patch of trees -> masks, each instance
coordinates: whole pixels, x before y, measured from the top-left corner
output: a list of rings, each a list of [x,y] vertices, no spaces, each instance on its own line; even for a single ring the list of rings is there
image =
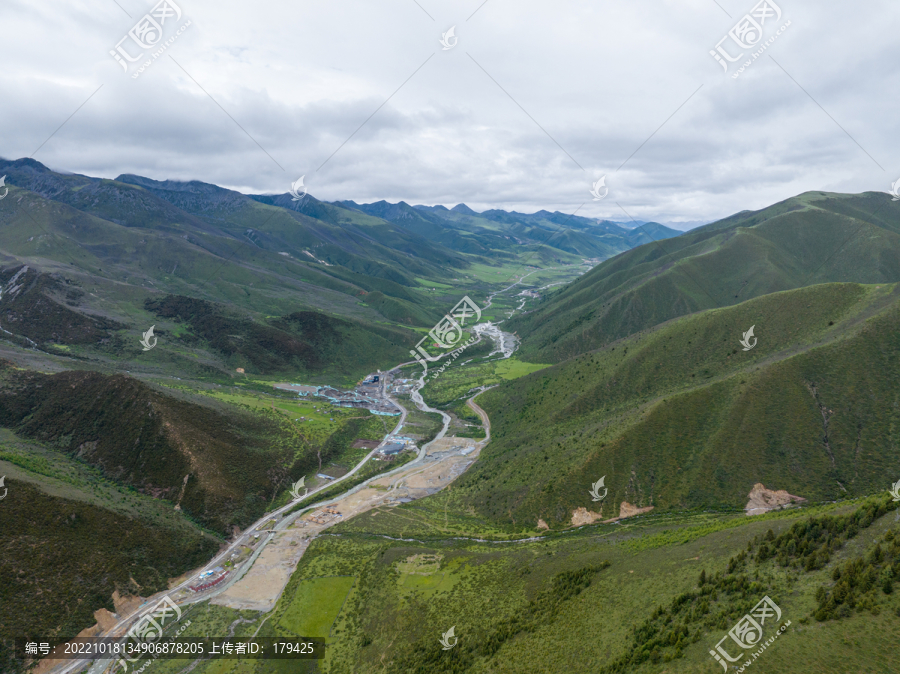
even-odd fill
[[[767,594],[774,594],[771,579],[763,583],[760,574],[761,567],[774,565],[803,572],[814,572],[828,564],[833,553],[879,518],[898,508],[899,504],[886,496],[870,498],[851,514],[815,516],[799,522],[777,537],[772,530],[749,541],[747,548],[731,558],[724,573],[708,574],[701,570],[697,589],[677,595],[668,606],[662,605],[656,608],[651,617],[633,630],[632,642],[626,653],[600,670],[601,674],[621,674],[644,662],[666,662],[682,657],[685,646],[699,640],[706,632],[716,629],[725,631]],[[817,594],[819,607],[814,615],[818,621],[849,616],[852,608],[876,610],[877,591],[890,595],[893,589],[893,579],[900,570],[900,538],[889,533],[865,556],[836,567],[831,576],[837,583],[830,591],[822,587]],[[750,575],[750,564],[756,567]]]
[[[879,612],[878,604],[881,596],[893,594],[894,581],[900,574],[900,536],[896,536],[890,529],[867,553],[834,568],[832,574],[833,586],[829,588],[823,585],[818,588],[816,595],[818,607],[814,614],[815,620],[822,621],[850,617],[854,610],[861,612],[868,609],[876,616]],[[896,613],[900,617],[900,608]]]

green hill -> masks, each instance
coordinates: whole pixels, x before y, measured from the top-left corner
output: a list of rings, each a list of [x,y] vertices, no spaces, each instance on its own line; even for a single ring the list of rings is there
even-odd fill
[[[57,174],[33,160],[0,161],[0,170],[6,173],[12,196],[0,203],[0,250],[43,271],[66,271],[133,287],[211,299],[274,313],[289,313],[300,308],[320,310],[353,318],[384,319],[377,311],[360,307],[358,297],[368,292],[381,292],[406,308],[406,320],[426,325],[439,315],[430,296],[408,290],[420,286],[415,277],[440,279],[454,274],[450,269],[469,266],[467,261],[450,251],[386,222],[348,211],[338,224],[315,219],[288,209],[264,204],[236,192],[200,183],[160,182],[126,175],[115,181]]]
[[[238,367],[250,374],[298,376],[310,381],[324,379],[333,383],[354,381],[389,362],[403,361],[416,338],[413,333],[387,325],[341,319],[317,312],[298,311],[282,316],[255,317],[225,305],[182,296],[151,294],[138,306],[124,305],[121,311],[108,311],[108,305],[90,300],[81,284],[63,273],[39,273],[27,265],[0,270],[0,328],[7,340],[24,348],[37,348],[75,360],[82,366],[152,369],[221,380],[230,377]],[[156,337],[163,340],[161,349],[145,355],[138,339],[150,325],[154,325]],[[111,315],[133,322],[139,314],[145,318],[136,326],[113,320],[96,311],[98,305]],[[131,299],[137,304],[140,292],[131,298],[119,296],[120,301]],[[381,304],[391,301],[380,293],[370,293],[381,298]]]
[[[755,212],[746,211],[668,240],[645,244],[604,262],[582,277],[549,297],[533,311],[507,324],[523,338],[523,357],[534,362],[559,362],[674,318],[702,310],[733,305],[767,294],[820,283],[837,282],[876,283],[900,281],[900,205],[881,192],[855,195],[809,192]]]
[[[167,520],[159,512],[138,517],[86,501],[84,494],[70,487],[66,496],[55,495],[53,482],[40,484],[8,477],[5,484],[9,491],[0,510],[0,544],[5,552],[0,559],[0,601],[5,609],[0,616],[0,670],[7,672],[21,671],[12,657],[11,640],[19,638],[38,640],[73,636],[96,622],[94,612],[102,607],[115,613],[112,595],[150,594],[167,589],[169,580],[207,561],[220,547],[215,538],[195,528],[191,530]]]
[[[162,394],[137,380],[124,375],[106,376],[90,371],[71,371],[50,375],[14,369],[8,363],[3,367],[0,394],[0,426],[15,430],[16,434],[46,443],[101,468],[108,477],[158,498],[165,498],[209,528],[225,534],[234,523],[241,527],[261,516],[282,485],[272,479],[271,469],[290,469],[297,460],[310,467],[315,464],[315,450],[298,436],[291,425],[278,414],[261,415],[235,409],[223,410]]]
[[[900,285],[827,284],[765,296],[739,305],[685,317],[503,385],[482,395],[479,403],[491,416],[493,441],[453,489],[456,508],[473,507],[487,518],[512,525],[534,526],[540,517],[553,527],[569,526],[574,510],[584,507],[609,519],[619,514],[620,502],[660,509],[742,508],[756,482],[815,501],[862,495],[885,488],[889,475],[900,474],[900,453],[896,447],[898,355],[900,351]],[[601,504],[593,503],[588,489],[603,475],[610,494]],[[739,342],[743,331],[755,324],[759,344],[745,352]]]
[[[6,172],[10,195],[0,202],[0,324],[3,337],[23,347],[48,350],[81,362],[132,370],[141,351],[136,340],[153,324],[163,322],[157,330],[174,349],[154,356],[154,367],[213,378],[240,366],[255,373],[298,372],[311,376],[331,374],[340,382],[354,381],[374,368],[405,357],[409,345],[419,340],[415,332],[398,326],[432,326],[441,314],[444,296],[422,287],[419,279],[453,276],[452,265],[469,265],[461,257],[384,221],[347,210],[340,223],[324,222],[285,208],[263,204],[242,194],[200,183],[162,183],[125,175],[116,181],[56,173],[31,159],[0,161],[0,171]],[[217,309],[202,312],[156,311],[174,296],[203,307],[215,301]],[[211,335],[212,313],[222,334]],[[325,204],[329,212],[342,210]]]
[[[249,374],[283,374],[310,380],[329,378],[333,381],[354,381],[389,362],[401,361],[406,357],[413,338],[397,328],[343,320],[315,312],[296,312],[280,317],[270,317],[267,322],[257,322],[228,310],[226,306],[186,297],[170,295],[159,299],[147,299],[145,308],[160,318],[171,320],[175,323],[169,344],[174,350],[180,346],[201,347],[222,357],[229,371],[241,367]]]

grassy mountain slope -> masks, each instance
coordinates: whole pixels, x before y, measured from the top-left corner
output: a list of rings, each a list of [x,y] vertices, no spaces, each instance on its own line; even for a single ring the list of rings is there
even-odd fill
[[[121,315],[114,311],[99,314],[93,308],[104,304],[88,300],[88,293],[65,272],[53,274],[40,273],[26,265],[0,270],[0,330],[5,338],[22,347],[35,347],[82,361],[129,369],[140,363],[145,367],[176,369],[181,373],[222,379],[240,367],[250,374],[297,376],[312,380],[330,376],[332,383],[354,381],[387,362],[398,362],[405,358],[416,337],[399,328],[360,321],[348,321],[317,312],[301,311],[281,316],[254,317],[222,305],[183,296],[151,294],[123,318],[132,322],[142,315],[139,329],[105,316]],[[161,350],[146,355],[139,344],[140,334],[154,324],[156,337],[163,340]],[[371,293],[365,298],[380,297],[383,304],[392,301],[380,293]]]
[[[339,203],[347,207],[394,223],[409,231],[434,241],[460,252],[487,257],[510,257],[512,245],[509,239],[495,233],[471,228],[448,227],[447,221],[439,215],[418,209],[403,202],[393,204],[383,201],[371,204],[358,204],[351,201]]]
[[[244,368],[248,373],[271,374],[282,373],[307,380],[327,376],[335,380],[358,378],[390,362],[403,360],[413,339],[396,328],[374,325],[363,325],[314,312],[295,312],[282,317],[270,317],[267,324],[256,322],[228,311],[226,307],[201,300],[178,296],[167,296],[159,299],[148,299],[145,304],[147,310],[164,319],[170,319],[184,327],[173,336],[172,347],[182,344],[193,346],[204,345],[224,358],[229,369]]]
[[[314,308],[353,317],[382,318],[375,311],[359,307],[357,296],[377,290],[405,305],[411,319],[426,324],[438,313],[429,306],[429,295],[411,294],[406,288],[419,286],[414,277],[446,277],[450,265],[467,266],[467,262],[449,250],[433,244],[394,225],[372,218],[362,225],[347,217],[339,224],[322,221],[288,209],[262,203],[244,195],[201,183],[160,182],[127,175],[116,181],[57,174],[31,159],[0,163],[13,194],[0,205],[0,248],[42,269],[63,265],[91,276],[120,283],[243,304],[249,308],[287,312],[301,308]]]
[[[424,398],[458,413],[473,384],[500,384],[478,398],[492,421],[492,441],[452,487],[418,502],[353,518],[312,543],[262,635],[304,635],[313,614],[333,647],[322,672],[719,671],[706,651],[762,594],[769,593],[802,628],[791,634],[792,671],[817,671],[832,639],[863,639],[853,664],[876,669],[886,663],[872,630],[900,635],[893,581],[900,569],[890,501],[846,502],[885,489],[900,472],[897,378],[900,373],[900,208],[883,195],[805,194],[762,211],[746,212],[662,242],[673,231],[650,222],[641,231],[545,211],[530,214],[385,204],[327,203],[284,195],[248,196],[199,182],[154,181],[126,174],[113,181],[57,174],[30,160],[0,163],[9,176],[10,197],[0,202],[0,337],[28,370],[0,361],[0,425],[42,446],[6,451],[0,441],[0,470],[18,471],[6,484],[30,502],[12,514],[0,508],[0,544],[16,547],[0,564],[0,599],[17,613],[27,609],[21,594],[39,597],[29,630],[78,631],[114,589],[146,593],[209,554],[215,544],[183,515],[223,536],[284,500],[284,485],[337,459],[346,470],[353,440],[381,437],[382,420],[349,409],[313,415],[271,391],[271,377],[338,383],[407,359],[409,345],[453,303],[444,300],[470,282],[480,291],[521,271],[524,250],[552,260],[617,255],[503,329],[519,331],[524,361],[459,364]],[[757,481],[821,505],[746,519],[741,511]],[[656,508],[646,517],[573,529],[572,515],[581,508],[607,519],[621,514],[623,502]],[[132,505],[114,504],[79,471],[136,493]],[[504,545],[454,538],[532,536],[541,518],[550,527],[545,539]],[[155,323],[160,346],[143,353],[136,338]],[[75,491],[45,479],[46,473],[81,475]],[[436,639],[454,625],[460,646],[444,652]],[[587,491],[603,475],[610,492],[600,504]],[[745,352],[737,340],[753,324],[759,344]],[[121,540],[88,531],[99,526],[122,530]],[[160,661],[160,674],[181,671],[186,663]],[[65,568],[65,541],[80,543]],[[221,663],[201,662],[194,673],[214,672]],[[135,376],[106,373],[136,366]],[[0,638],[11,633],[0,617]]]
[[[27,481],[6,479],[8,493],[0,510],[0,546],[5,552],[0,558],[0,603],[4,608],[0,618],[0,670],[7,672],[19,671],[12,659],[9,640],[24,637],[33,640],[72,636],[95,623],[94,611],[102,607],[114,613],[113,592],[148,595],[167,588],[169,579],[205,562],[219,547],[214,538],[168,525],[158,518],[135,518],[85,502],[51,495]]]
[[[523,356],[535,362],[558,362],[676,317],[711,308],[728,306],[770,293],[819,283],[836,282],[878,283],[900,281],[900,206],[882,193],[847,195],[815,192],[803,194],[760,211],[742,213],[664,241],[646,244],[602,263],[580,279],[551,296],[533,312],[510,322],[509,327],[523,337]]]
[[[337,378],[355,380],[372,368],[405,356],[408,344],[418,340],[412,332],[386,329],[376,323],[431,326],[440,314],[435,306],[443,298],[411,288],[420,284],[412,275],[443,276],[447,268],[405,252],[419,250],[445,262],[446,253],[384,221],[336,226],[203,183],[159,183],[150,187],[55,173],[33,160],[2,162],[12,193],[0,203],[0,246],[8,263],[0,270],[0,327],[3,337],[23,346],[62,350],[72,357],[121,365],[141,355],[136,339],[161,316],[149,309],[167,298],[160,291],[202,302],[215,298],[232,309],[217,311],[222,336],[240,334],[240,343],[203,353],[213,340],[208,332],[193,354],[168,353],[171,367],[205,376],[242,366],[270,373],[290,367],[291,353],[276,354],[280,344],[292,344],[298,335],[283,335],[267,322],[301,314],[307,326],[302,340],[320,345],[300,361],[301,371],[313,375],[332,369]],[[312,328],[329,324],[341,340],[329,343]],[[167,328],[190,342],[191,335],[176,324]],[[395,250],[383,245],[393,236],[405,250]],[[252,312],[237,319],[234,308]],[[258,363],[239,354],[252,354]],[[147,184],[155,182],[123,176]]]
[[[211,298],[247,308],[283,314],[301,308],[318,309],[354,317],[383,318],[377,312],[359,307],[357,297],[366,291],[326,272],[326,266],[262,250],[247,238],[242,241],[196,232],[177,236],[161,231],[122,226],[81,212],[59,202],[47,201],[34,194],[12,187],[10,196],[0,202],[0,248],[16,259],[42,271],[64,273],[82,284],[100,290],[111,309],[125,297],[127,306],[132,304],[129,295],[159,291]]]
[[[96,344],[110,341],[113,331],[127,326],[99,316],[82,313],[72,308],[78,304],[85,293],[76,286],[54,276],[39,273],[27,266],[0,269],[0,329],[6,337],[23,346],[53,342],[63,344]]]
[[[313,466],[316,453],[296,435],[290,424],[279,415],[247,414],[232,408],[226,416],[222,411],[166,396],[125,375],[105,376],[97,373],[72,371],[51,375],[16,370],[7,364],[2,371],[3,379],[0,391],[0,424],[23,436],[47,443],[102,469],[107,476],[143,492],[179,505],[185,513],[214,530],[225,533],[235,524],[243,526],[259,517],[283,485],[278,479],[298,462]]]
[[[112,181],[77,175],[65,175],[54,172],[34,160],[22,159],[12,162],[0,161],[0,170],[7,174],[11,184],[102,219],[126,226],[169,230],[175,232],[203,232],[214,235],[231,234],[244,235],[241,229],[268,220],[260,230],[272,235],[276,242],[290,246],[323,247],[336,257],[343,255],[345,262],[359,265],[358,257],[413,264],[415,273],[425,274],[429,263],[447,264],[447,252],[384,221],[369,224],[377,229],[377,239],[355,228],[353,214],[345,210],[338,229],[330,222],[309,217],[288,208],[266,208],[249,196],[201,182],[156,181],[138,176],[125,174]],[[449,262],[466,265],[460,257],[449,255]],[[354,234],[364,236],[365,245],[354,239]],[[409,261],[409,252],[415,252],[420,259]],[[402,276],[401,268],[392,271]],[[328,205],[329,210],[341,210]],[[387,270],[390,264],[381,264]]]
[[[618,515],[621,501],[663,509],[743,507],[755,482],[818,502],[883,489],[888,475],[900,474],[900,454],[896,445],[898,357],[900,350],[900,287],[827,284],[767,296],[732,307],[685,317],[486,392],[478,402],[491,416],[493,439],[476,464],[454,486],[454,507],[471,508],[499,522],[533,526],[540,517],[553,527],[568,526],[574,510],[582,506],[607,518]],[[759,343],[752,351],[744,352],[738,342],[742,331],[755,323]],[[601,504],[593,503],[588,490],[603,475],[610,493]]]
[[[493,544],[448,536],[444,510],[434,499],[395,508],[385,508],[341,524],[309,547],[265,629],[267,635],[290,636],[304,630],[304,617],[317,610],[327,588],[343,576],[353,576],[351,590],[342,587],[340,609],[328,614],[321,634],[331,644],[320,671],[328,674],[349,671],[407,674],[563,671],[605,673],[715,672],[721,669],[708,653],[733,625],[766,595],[781,609],[781,620],[764,622],[766,640],[780,624],[792,623],[761,657],[763,671],[841,674],[850,671],[891,671],[893,654],[889,640],[900,636],[900,601],[895,591],[900,570],[900,531],[893,516],[898,504],[885,495],[865,501],[800,509],[750,518],[739,515],[650,516],[616,525],[594,525],[568,535],[510,544]],[[444,651],[438,639],[453,626],[457,645]],[[828,600],[837,591],[841,603]]]

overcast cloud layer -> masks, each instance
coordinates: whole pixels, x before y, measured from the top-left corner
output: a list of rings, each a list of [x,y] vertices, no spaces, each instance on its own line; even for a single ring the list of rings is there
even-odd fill
[[[706,221],[767,205],[805,191],[888,191],[900,174],[900,72],[900,6],[887,0],[854,4],[832,0],[776,0],[783,16],[764,25],[764,42],[789,20],[790,24],[736,80],[731,77],[759,44],[725,71],[709,52],[754,5],[753,0],[618,0],[614,1],[440,0],[260,0],[256,2],[175,0],[183,16],[169,18],[163,26],[164,41],[191,22],[139,78],[132,78],[139,62],[124,70],[109,52],[156,3],[152,0],[76,0],[48,3],[6,0],[0,6],[0,157],[33,157],[54,169],[107,177],[130,172],[158,179],[201,180],[252,193],[283,193],[303,174],[310,193],[323,200],[394,201],[536,211],[541,208],[621,220]],[[609,195],[599,202],[590,197],[591,184],[605,174]],[[445,51],[438,40],[454,25],[457,45]],[[141,52],[130,38],[121,45],[133,56]],[[730,39],[722,45],[731,56],[742,52]]]

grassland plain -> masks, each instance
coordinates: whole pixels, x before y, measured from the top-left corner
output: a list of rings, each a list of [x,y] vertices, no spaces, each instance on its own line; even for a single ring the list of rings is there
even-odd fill
[[[567,526],[576,507],[594,507],[587,492],[591,482],[605,475],[610,494],[597,510],[604,517],[616,516],[620,502],[663,508],[743,507],[755,482],[817,501],[871,493],[885,487],[886,476],[900,473],[900,459],[894,446],[899,308],[896,285],[826,284],[762,297],[736,306],[685,317],[567,362],[506,383],[481,395],[478,402],[491,416],[493,439],[478,461],[454,486],[454,494],[484,516],[515,526],[533,527],[541,517],[552,527]],[[756,322],[760,343],[750,352],[739,351],[738,336]]]

